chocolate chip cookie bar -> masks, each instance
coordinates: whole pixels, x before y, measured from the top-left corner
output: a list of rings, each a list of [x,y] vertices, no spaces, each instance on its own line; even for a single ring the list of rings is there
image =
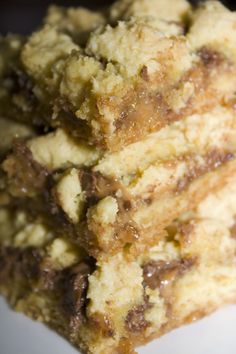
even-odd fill
[[[67,234],[85,248],[90,255],[97,257],[106,256],[128,248],[130,255],[135,256],[154,243],[166,232],[165,228],[180,214],[195,207],[210,191],[217,190],[230,175],[234,174],[236,164],[235,160],[236,120],[234,112],[224,108],[219,108],[202,115],[194,115],[161,130],[138,143],[132,144],[118,152],[105,154],[82,142],[76,140],[63,130],[59,129],[52,133],[30,139],[26,142],[16,142],[13,146],[13,150],[2,164],[7,188],[13,199],[31,214],[40,213],[48,224],[53,223],[56,229],[64,229]]]
[[[41,119],[46,124],[57,126],[66,126],[72,134],[87,140],[103,149],[118,151],[124,146],[143,139],[150,134],[175,121],[179,121],[187,115],[202,113],[223,102],[230,105],[234,99],[233,90],[235,83],[234,37],[234,22],[235,14],[230,12],[217,2],[210,2],[199,10],[192,12],[185,0],[179,0],[174,9],[170,1],[135,1],[127,2],[120,1],[103,14],[87,12],[85,16],[82,10],[63,10],[52,8],[46,18],[44,26],[27,40],[19,54],[19,65],[23,67],[25,82],[20,90],[24,97],[26,106],[30,105],[29,98],[34,101],[35,110],[41,112]],[[216,25],[222,21],[227,24],[222,31],[217,31],[217,41],[208,29],[209,24],[204,18],[212,18],[211,13],[214,13]],[[196,39],[200,30],[205,31],[200,40]],[[80,38],[86,31],[85,42]],[[84,18],[88,18],[87,28],[84,24]]]
[[[47,324],[63,335],[85,353],[96,354],[132,354],[137,347],[183,324],[191,322],[236,299],[236,201],[236,108],[236,14],[227,9],[217,1],[209,1],[194,7],[184,0],[119,0],[109,8],[93,11],[81,8],[65,8],[53,6],[49,9],[40,28],[26,39],[14,34],[0,40],[0,290],[13,308]]]
[[[211,312],[220,306],[235,301],[236,295],[236,271],[235,262],[236,240],[235,236],[236,190],[235,178],[231,176],[225,185],[216,193],[210,194],[200,203],[196,209],[183,214],[167,227],[167,236],[133,260],[129,258],[125,252],[121,252],[106,260],[97,261],[88,255],[76,244],[68,241],[66,234],[56,238],[51,229],[41,223],[39,219],[29,221],[22,210],[4,209],[0,213],[1,223],[1,255],[0,289],[17,311],[22,311],[31,317],[44,322],[65,336],[73,343],[89,353],[134,353],[134,347],[142,344],[180,325],[194,321]]]

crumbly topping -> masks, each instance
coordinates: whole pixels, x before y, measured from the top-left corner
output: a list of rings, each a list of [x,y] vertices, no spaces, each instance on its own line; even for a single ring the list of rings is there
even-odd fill
[[[229,59],[235,62],[236,58],[235,43],[236,13],[231,11],[218,1],[211,0],[201,4],[197,10],[193,12],[192,17],[192,24],[188,33],[187,37],[193,49],[201,49],[202,47],[206,47],[217,51],[229,57]]]
[[[29,148],[32,153],[34,159],[40,164],[51,170],[69,167],[74,165],[79,166],[83,165],[88,166],[96,162],[99,156],[99,152],[81,141],[77,141],[70,136],[62,129],[58,129],[58,130],[50,134],[34,138],[27,143]]]
[[[122,19],[126,19],[133,16],[138,17],[143,17],[147,16],[154,17],[160,19],[164,19],[170,21],[181,21],[191,9],[190,4],[185,0],[175,0],[174,7],[172,0],[158,0],[160,1],[152,0],[120,0],[115,2],[112,6],[110,10],[110,17],[112,21],[116,21]]]
[[[54,5],[50,6],[47,14],[44,20],[45,23],[51,26],[64,33],[69,33],[77,43],[82,44],[85,42],[91,31],[92,31],[105,22],[104,15],[100,12],[94,12],[82,7],[76,8],[65,8]]]
[[[22,59],[24,64],[31,74],[36,78],[42,80],[46,79],[42,77],[44,72],[46,75],[47,73],[53,65],[70,54],[73,50],[77,50],[80,48],[75,44],[74,44],[70,37],[64,34],[58,33],[56,29],[50,26],[46,26],[41,30],[32,35],[32,36],[25,46],[22,55]]]
[[[70,267],[79,262],[81,258],[82,255],[79,249],[70,242],[65,238],[61,237],[62,238],[57,238],[47,247],[48,256],[50,260],[56,268],[65,268]]]
[[[71,169],[61,178],[56,187],[56,194],[59,204],[72,221],[74,223],[78,223],[80,219],[84,206],[85,196],[82,190],[82,187],[80,183],[79,175],[79,171],[76,169]]]

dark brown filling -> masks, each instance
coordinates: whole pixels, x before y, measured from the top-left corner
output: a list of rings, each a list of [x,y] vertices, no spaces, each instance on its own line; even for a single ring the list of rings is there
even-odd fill
[[[217,67],[221,66],[221,65],[226,63],[226,59],[222,54],[218,52],[213,50],[206,47],[204,47],[200,49],[197,54],[199,55],[205,67],[209,70],[215,69]]]
[[[0,250],[0,283],[4,283],[15,277],[24,279],[27,283],[31,283],[33,281],[37,279],[40,273],[39,265],[41,261],[41,256],[40,251],[34,248],[23,249],[8,247],[2,247]]]
[[[126,318],[125,323],[126,330],[133,333],[134,334],[138,334],[144,331],[150,324],[145,318],[145,311],[147,310],[148,306],[148,304],[142,304],[144,305],[139,305],[132,308],[128,313]]]
[[[53,267],[53,264],[49,261],[44,261],[40,264],[39,269],[40,267],[40,275],[38,279],[38,285],[40,289],[44,289],[47,291],[53,291],[57,290],[58,286],[58,282],[60,281],[61,277],[61,272]]]
[[[116,191],[120,188],[120,183],[119,183],[113,179],[103,176],[101,173],[97,172],[92,172],[92,171],[88,169],[87,169],[80,170],[79,175],[82,187],[82,190],[86,191],[86,198],[88,206],[91,206],[95,204],[101,199],[107,196],[108,195],[115,195]]]
[[[3,166],[4,171],[7,173],[8,179],[9,189],[12,195],[16,197],[34,196],[36,194],[42,191],[45,186],[46,182],[49,172],[33,159],[32,153],[23,141],[16,140],[13,144],[13,153],[4,161]]]
[[[63,313],[69,321],[72,333],[76,331],[85,320],[86,316],[85,310],[87,302],[86,298],[88,285],[88,276],[95,270],[95,263],[93,259],[89,258],[85,259],[77,265],[61,271],[54,268],[53,263],[42,258],[44,252],[34,248],[23,249],[8,247],[0,247],[0,284],[6,285],[8,282],[17,284],[21,286],[18,290],[20,296],[24,296],[24,293],[38,289],[37,292],[41,290],[58,301]]]
[[[23,94],[29,104],[29,110],[32,110],[36,103],[36,98],[34,94],[33,93],[33,84],[31,80],[27,74],[25,72],[18,68],[9,76],[7,78],[9,82],[8,89],[9,87],[11,95],[18,94]]]
[[[10,69],[5,75],[2,79],[1,86],[5,91],[5,95],[0,99],[0,113],[5,117],[23,122],[24,122],[30,125],[34,125],[39,127],[43,125],[48,125],[49,119],[51,116],[51,110],[49,106],[46,106],[40,103],[34,92],[34,84],[30,77],[26,73],[22,67],[18,57],[17,63],[14,63]]]
[[[59,307],[62,311],[63,315],[68,322],[72,334],[77,332],[82,324],[86,322],[86,310],[87,302],[88,276],[95,270],[95,261],[91,258],[87,258],[76,265],[61,271],[56,270],[53,268],[53,264],[45,266],[45,263],[41,267],[41,272],[40,283],[44,285],[44,288],[53,294],[56,294]]]
[[[111,178],[104,176],[99,173],[88,170],[79,171],[80,180],[82,185],[82,189],[85,191],[86,199],[86,206],[85,210],[94,205],[100,200],[109,195],[115,197],[119,207],[119,211],[114,230],[114,236],[109,245],[107,245],[110,252],[118,247],[122,247],[129,242],[131,244],[140,237],[136,224],[132,220],[132,216],[135,210],[133,206],[132,198],[121,183],[113,178]],[[104,231],[102,226],[91,221],[88,226],[88,220],[86,219],[80,223],[77,228],[80,240],[80,242],[86,250],[88,250],[95,258],[101,250],[105,250],[106,246],[102,244],[100,244],[98,235],[101,235]],[[119,189],[122,193],[122,197],[118,198],[116,197],[116,193]]]
[[[88,142],[91,136],[91,128],[85,120],[79,119],[75,117],[74,109],[65,97],[54,97],[53,101],[54,103],[54,113],[57,117],[53,122],[51,119],[50,125],[54,128],[59,126],[63,128],[67,132],[70,137],[74,137],[75,139],[79,139],[83,141],[87,141]]]
[[[198,259],[188,258],[183,259],[171,261],[172,262],[160,261],[151,261],[147,263],[143,266],[144,287],[148,287],[153,290],[159,288],[160,294],[163,298],[165,302],[166,306],[166,315],[168,318],[172,318],[172,314],[173,292],[173,287],[176,281],[192,268],[196,263]]]
[[[183,275],[196,264],[196,259],[189,259],[175,260],[170,262],[162,261],[151,261],[147,263],[143,266],[144,285],[148,287],[153,290],[159,288],[161,292],[165,292],[167,288],[175,282],[177,278]]]
[[[84,321],[86,315],[85,313],[86,299],[88,284],[88,276],[93,272],[94,268],[94,262],[88,261],[83,261],[76,266],[70,269],[65,271],[62,276],[62,283],[61,281],[63,295],[62,300],[62,305],[64,310],[66,314],[70,319],[70,324],[72,331],[76,332],[81,325]]]
[[[236,157],[235,156],[234,154],[230,152],[224,151],[223,152],[215,149],[208,152],[204,157],[204,163],[203,165],[199,167],[199,165],[188,170],[187,174],[177,182],[176,190],[177,194],[185,190],[191,183],[193,181],[199,177],[218,168],[223,164],[232,160]]]
[[[102,175],[100,172],[95,172],[91,170],[87,169],[79,170],[79,176],[82,186],[82,190],[86,192],[87,207],[91,206],[95,204],[100,200],[109,195],[115,197],[118,190],[120,190],[122,195],[122,202],[120,199],[120,209],[127,211],[133,207],[131,202],[132,198],[123,185],[115,178]]]
[[[231,237],[235,239],[236,241],[236,219],[235,217],[235,222],[231,228],[230,227],[230,231]]]

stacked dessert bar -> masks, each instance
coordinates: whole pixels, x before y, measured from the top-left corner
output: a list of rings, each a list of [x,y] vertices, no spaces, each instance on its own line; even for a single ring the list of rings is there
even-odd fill
[[[12,35],[0,40],[0,155],[1,161],[0,188],[0,291],[15,309],[45,323],[59,332],[86,353],[97,354],[134,354],[134,348],[183,324],[191,322],[236,299],[236,13],[231,12],[217,1],[209,1],[194,8],[184,0],[121,0],[101,12],[93,12],[88,9],[51,7],[40,29],[27,38]]]

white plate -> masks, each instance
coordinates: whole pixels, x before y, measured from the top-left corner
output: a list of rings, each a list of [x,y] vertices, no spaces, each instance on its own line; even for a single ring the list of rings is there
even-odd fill
[[[193,324],[174,331],[158,340],[155,341],[145,347],[138,350],[139,354],[236,354],[236,338],[235,334],[236,324],[236,306],[230,306],[219,311],[211,316]],[[34,322],[20,314],[17,314],[8,309],[4,301],[0,298],[0,354],[78,354],[78,351],[73,348],[63,339],[51,331],[41,324]]]

